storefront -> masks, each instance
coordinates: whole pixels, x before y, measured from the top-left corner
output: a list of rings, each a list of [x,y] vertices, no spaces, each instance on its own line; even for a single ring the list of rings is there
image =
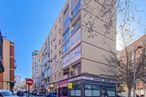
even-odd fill
[[[61,97],[101,97],[103,95],[108,95],[108,97],[116,97],[116,80],[114,79],[102,77],[97,76],[89,74],[83,74],[79,76],[76,76],[76,77],[60,82],[58,85],[58,96]]]
[[[65,80],[61,81],[58,83],[57,92],[58,96],[61,97],[68,97],[68,80]]]

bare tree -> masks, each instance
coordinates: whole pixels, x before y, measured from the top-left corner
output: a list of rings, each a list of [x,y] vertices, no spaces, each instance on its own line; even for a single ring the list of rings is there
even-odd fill
[[[113,75],[117,77],[118,81],[127,85],[128,89],[128,97],[131,97],[131,89],[133,88],[134,84],[135,83],[133,79],[139,80],[144,81],[144,77],[146,73],[145,66],[145,45],[143,44],[139,54],[137,54],[137,50],[139,51],[140,50],[136,48],[138,47],[129,48],[129,44],[130,44],[135,40],[133,24],[136,24],[140,21],[137,19],[138,15],[138,11],[134,3],[135,0],[92,0],[99,6],[89,8],[91,4],[90,5],[91,0],[82,0],[84,1],[83,4],[84,5],[83,9],[86,13],[88,11],[87,9],[91,10],[95,12],[94,16],[90,16],[90,20],[85,24],[89,27],[87,31],[89,34],[88,39],[97,37],[98,35],[96,34],[94,30],[98,31],[96,26],[95,26],[97,18],[98,19],[104,22],[103,26],[105,30],[103,32],[105,37],[106,37],[112,33],[111,30],[113,27],[117,26],[117,32],[114,33],[121,33],[119,34],[121,38],[119,38],[121,42],[122,48],[126,48],[122,51],[123,55],[122,57],[117,57],[117,54],[111,50],[111,55],[109,55],[106,59],[108,63],[111,63],[108,66],[110,67],[109,70]],[[105,39],[103,39],[103,43],[105,44],[106,43]],[[83,16],[85,17],[89,14],[87,13]],[[134,69],[132,68],[135,68],[135,77],[134,74]],[[115,24],[114,26],[114,22],[117,22],[116,26]],[[117,10],[113,10],[114,7]],[[137,65],[134,67],[135,63]],[[137,55],[139,56],[137,58],[136,54]]]
[[[107,62],[111,65],[109,65],[110,69],[109,67],[109,72],[112,72],[113,74],[121,84],[126,84],[126,85],[128,89],[128,97],[131,97],[131,91],[135,84],[135,81],[144,81],[145,83],[145,80],[144,80],[146,76],[146,66],[145,61],[146,63],[146,57],[145,44],[143,44],[137,45],[133,47],[134,46],[126,46],[126,43],[128,40],[127,41],[124,34],[123,41],[124,39],[123,43],[125,46],[125,47],[120,53],[118,57],[117,54],[111,51],[111,55],[110,55],[107,57],[106,58]]]

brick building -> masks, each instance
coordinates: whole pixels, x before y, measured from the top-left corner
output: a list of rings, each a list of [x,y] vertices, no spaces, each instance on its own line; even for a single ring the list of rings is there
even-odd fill
[[[14,81],[15,75],[14,73],[15,69],[15,62],[14,47],[14,43],[6,39],[3,39],[3,47],[2,45],[3,49],[2,54],[3,52],[2,59],[3,65],[5,69],[5,71],[0,75],[1,79],[0,85],[0,89],[7,89],[12,90],[14,86],[15,80]]]

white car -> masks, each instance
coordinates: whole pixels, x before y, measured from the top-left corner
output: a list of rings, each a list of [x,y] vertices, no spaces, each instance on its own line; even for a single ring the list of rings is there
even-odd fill
[[[0,97],[19,97],[14,95],[13,95],[11,91],[7,90],[0,90]]]

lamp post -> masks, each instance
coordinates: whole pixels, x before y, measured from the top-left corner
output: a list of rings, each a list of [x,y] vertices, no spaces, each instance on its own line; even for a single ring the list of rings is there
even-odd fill
[[[136,73],[135,68],[136,62],[135,64],[136,56],[136,52],[137,50],[142,48],[144,46],[138,46],[134,51],[134,58],[133,71],[133,79],[134,83],[133,81],[134,85],[133,97],[136,97],[136,91],[135,93],[136,87]]]

